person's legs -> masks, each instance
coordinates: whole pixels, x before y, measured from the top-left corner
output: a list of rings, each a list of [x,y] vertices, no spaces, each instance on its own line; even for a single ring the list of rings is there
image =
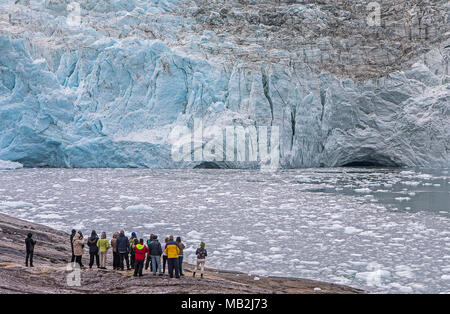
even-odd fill
[[[205,260],[206,259],[200,259],[202,260],[197,260],[197,267],[200,266],[200,272],[203,277],[204,272]]]
[[[175,276],[176,278],[180,278],[179,267],[179,258],[174,258],[173,260],[174,266],[173,266],[175,270]]]
[[[149,266],[151,260],[151,256],[149,255],[147,255],[145,265],[145,269],[146,271],[149,267]]]
[[[100,255],[100,266],[101,268],[105,268],[106,266],[106,253],[108,252],[101,252]]]
[[[115,262],[116,268],[117,269],[121,268],[120,267],[120,257],[118,252],[114,252],[116,253],[113,253],[116,259],[116,264]]]
[[[100,266],[99,255],[98,253],[96,254],[95,255],[97,268],[101,267]]]
[[[155,258],[156,268],[159,272],[159,275],[162,275],[161,262],[161,258],[160,256],[156,256]]]
[[[182,269],[183,256],[179,256],[178,261],[179,273],[180,275],[184,275]]]
[[[156,273],[156,266],[157,268],[156,257],[158,256],[153,256],[152,254],[151,258],[152,266],[152,271],[154,276]]]
[[[175,259],[173,258],[168,259],[170,258],[167,259],[168,269],[168,273],[171,279],[172,278],[173,278],[174,262]]]
[[[95,254],[90,253],[90,255],[89,268],[93,268],[92,267],[94,263],[94,256]]]
[[[136,267],[134,268],[134,272],[133,276],[137,276],[138,275],[138,271],[139,271],[138,267]]]
[[[75,261],[78,265],[79,263],[80,268],[81,268],[83,267],[82,262],[82,256],[75,256]]]
[[[131,268],[134,268],[135,264],[135,257],[134,253],[131,253],[130,260]]]
[[[122,270],[124,270],[124,264],[125,254],[127,253],[119,253],[119,268]]]
[[[143,275],[142,271],[143,273],[144,260],[139,260],[141,261],[136,261],[134,262],[138,265],[136,265],[138,269],[138,272],[139,276],[143,276]]]
[[[75,256],[72,251],[71,263],[74,263],[75,261]]]
[[[25,261],[26,267],[28,267],[28,262],[30,254],[27,250],[26,255],[26,263]]]
[[[130,270],[130,266],[129,255],[128,253],[125,253],[126,264],[127,266],[127,270]]]
[[[33,259],[34,251],[31,251],[29,254],[30,267],[33,267]]]
[[[193,272],[193,277],[195,277],[196,273],[199,268],[199,264],[200,260],[198,258],[196,264],[196,265]]]
[[[165,273],[167,261],[168,257],[165,255],[163,255],[163,274]]]

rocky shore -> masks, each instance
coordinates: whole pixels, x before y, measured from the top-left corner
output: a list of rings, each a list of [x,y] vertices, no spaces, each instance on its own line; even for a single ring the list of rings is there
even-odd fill
[[[108,255],[108,270],[88,269],[81,271],[81,286],[69,286],[66,279],[70,272],[66,269],[71,254],[68,240],[69,235],[64,232],[55,230],[51,228],[0,214],[0,293],[78,293],[82,294],[93,293],[189,293],[197,294],[202,293],[337,293],[363,293],[363,291],[351,287],[309,280],[289,278],[252,276],[242,273],[217,270],[208,268],[203,279],[191,276],[192,265],[185,264],[186,276],[180,279],[169,279],[167,275],[162,277],[154,277],[148,272],[144,272],[144,278],[134,278],[131,271],[113,271],[111,266],[112,256]],[[32,232],[37,244],[35,250],[33,268],[26,268],[24,264],[25,249],[24,240],[28,232]],[[89,262],[84,260],[85,265]]]

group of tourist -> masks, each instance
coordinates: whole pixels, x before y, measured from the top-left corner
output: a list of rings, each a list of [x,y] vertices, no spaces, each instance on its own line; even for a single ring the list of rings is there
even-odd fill
[[[170,278],[177,277],[184,276],[182,264],[183,260],[183,251],[186,247],[178,236],[175,241],[173,235],[166,237],[163,244],[160,243],[157,235],[151,234],[145,246],[143,239],[138,240],[135,232],[132,232],[130,238],[126,237],[124,230],[114,233],[110,243],[106,238],[106,233],[102,232],[101,237],[99,237],[94,229],[87,241],[90,256],[89,269],[94,265],[94,259],[98,268],[102,269],[106,269],[106,258],[108,250],[112,247],[113,259],[113,270],[124,270],[126,265],[127,270],[134,269],[134,276],[141,276],[145,265],[146,270],[150,267],[154,276],[158,272],[161,277],[165,273],[167,265]],[[72,258],[71,263],[75,262],[82,268],[84,268],[82,261],[83,250],[85,242],[83,235],[80,231],[73,230],[70,238],[72,253]],[[193,275],[194,277],[198,268],[201,272],[201,277],[203,277],[205,260],[207,254],[204,241],[196,251],[197,259],[197,265]]]
[[[177,279],[184,275],[182,266],[184,245],[178,236],[175,241],[173,235],[166,237],[163,244],[160,243],[157,235],[151,234],[149,239],[145,245],[143,239],[138,240],[135,232],[132,232],[130,238],[126,237],[124,230],[114,233],[112,238],[109,242],[104,231],[99,238],[95,230],[91,231],[91,235],[86,242],[81,231],[72,230],[70,237],[70,241],[72,254],[71,263],[77,263],[81,269],[85,268],[82,262],[83,251],[86,243],[89,249],[89,268],[93,268],[94,262],[99,269],[106,269],[107,253],[110,248],[112,248],[113,258],[113,270],[124,270],[126,265],[127,270],[134,269],[134,276],[143,276],[144,262],[146,271],[149,267],[155,276],[158,271],[160,277],[164,275],[167,264],[169,277],[173,278],[174,272]],[[201,241],[200,246],[196,251],[197,259],[197,264],[192,275],[195,277],[197,270],[200,270],[201,276],[203,278],[204,269],[207,252],[205,248],[205,243]],[[30,232],[25,240],[26,248],[26,266],[33,267],[33,254],[36,241],[32,239],[32,235]]]

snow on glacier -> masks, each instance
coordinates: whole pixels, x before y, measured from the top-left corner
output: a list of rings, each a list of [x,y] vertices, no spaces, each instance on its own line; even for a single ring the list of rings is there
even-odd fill
[[[449,104],[448,49],[438,47],[405,69],[375,80],[357,81],[338,77],[329,73],[315,73],[305,63],[293,68],[271,62],[255,68],[244,61],[228,61],[220,56],[208,57],[202,47],[228,46],[212,31],[192,32],[196,25],[194,19],[177,13],[180,1],[171,0],[157,1],[116,0],[95,2],[82,0],[82,24],[75,27],[68,25],[64,1],[31,1],[29,5],[13,5],[12,1],[0,0],[0,7],[0,122],[0,159],[17,161],[27,166],[85,167],[193,167],[196,163],[172,161],[169,135],[175,126],[191,126],[193,117],[202,117],[205,126],[279,126],[281,131],[280,162],[283,167],[338,166],[353,162],[367,161],[389,166],[448,166],[450,161]],[[306,9],[300,5],[298,9],[308,18],[322,15],[319,9],[310,6]],[[247,167],[241,163],[230,163],[230,167]],[[152,32],[162,39],[151,39]]]

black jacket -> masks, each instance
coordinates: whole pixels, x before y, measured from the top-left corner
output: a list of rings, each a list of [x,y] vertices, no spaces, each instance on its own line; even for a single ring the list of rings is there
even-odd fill
[[[117,250],[120,253],[128,253],[130,249],[129,238],[124,235],[119,235],[116,242]]]
[[[162,248],[160,242],[157,240],[153,240],[150,242],[149,249],[149,255],[154,256],[161,256],[162,254]]]
[[[36,241],[35,241],[30,237],[29,237],[25,239],[26,251],[28,252],[32,252],[34,251],[34,247],[36,243]]]
[[[75,235],[74,233],[70,235],[70,239],[71,249],[72,255],[74,254],[73,241],[74,235]]]
[[[98,254],[99,250],[98,245],[97,247],[97,242],[99,238],[98,237],[94,237],[96,238],[89,237],[87,242],[89,249],[89,253],[92,254]]]

